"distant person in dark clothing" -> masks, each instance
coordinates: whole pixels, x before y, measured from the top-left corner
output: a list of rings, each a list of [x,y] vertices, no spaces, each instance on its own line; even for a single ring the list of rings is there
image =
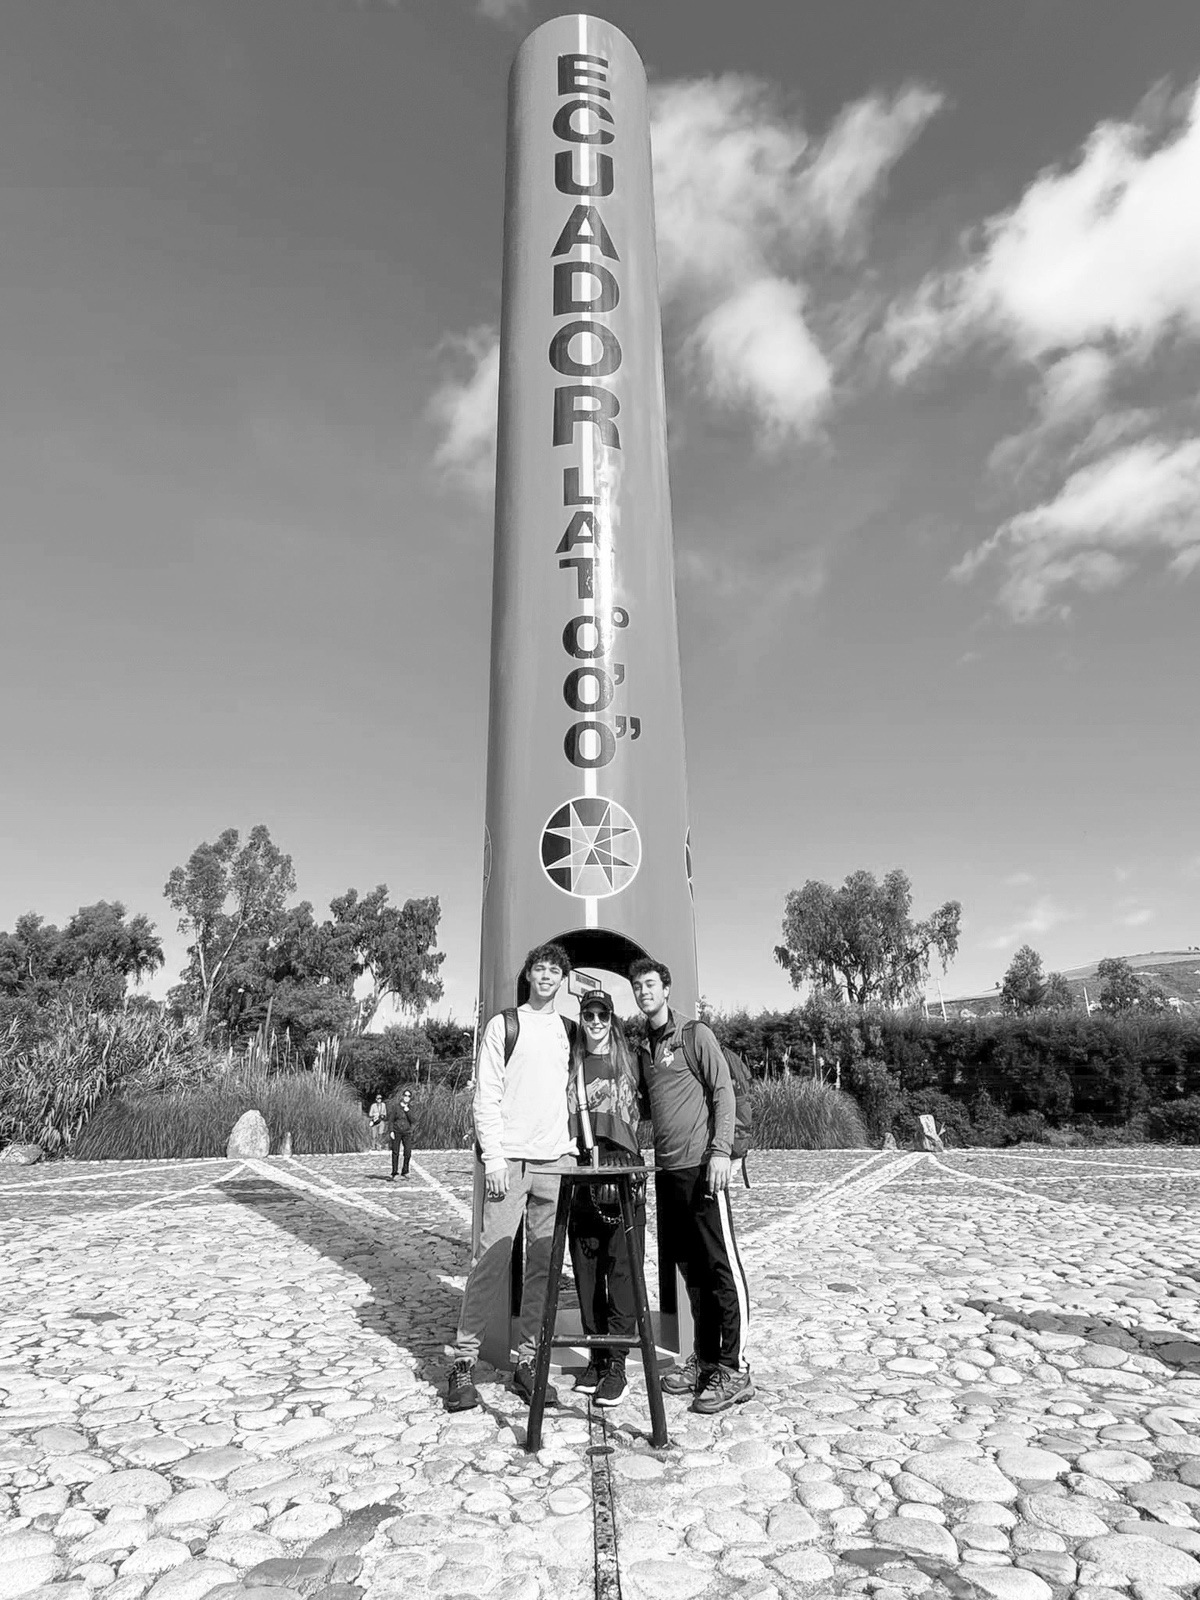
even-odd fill
[[[403,1152],[403,1167],[398,1176],[405,1178],[409,1175],[415,1121],[411,1107],[411,1091],[405,1090],[397,1097],[393,1097],[388,1107],[388,1136],[391,1148],[391,1181],[395,1180],[399,1166],[401,1151]]]
[[[629,1048],[609,995],[601,989],[585,992],[580,1001],[581,1026],[573,1041],[567,1095],[570,1130],[577,1143],[581,1161],[591,1164],[593,1148],[601,1165],[624,1165],[639,1161],[638,1116],[639,1075],[637,1061]],[[610,1334],[636,1338],[636,1309],[628,1247],[614,1185],[577,1185],[569,1221],[568,1237],[583,1330],[586,1336]],[[626,1393],[626,1348],[593,1351],[586,1371],[576,1380],[575,1390],[591,1395],[598,1406],[616,1406]],[[644,1257],[645,1195],[639,1194],[635,1209],[635,1249]]]

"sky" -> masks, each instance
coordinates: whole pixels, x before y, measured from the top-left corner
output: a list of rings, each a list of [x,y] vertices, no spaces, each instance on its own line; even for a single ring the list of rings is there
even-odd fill
[[[701,992],[721,1008],[789,1005],[796,997],[772,957],[788,889],[901,866],[912,877],[915,915],[961,900],[961,948],[942,984],[947,996],[995,984],[1022,942],[1060,969],[1111,954],[1200,944],[1196,634],[1200,571],[1200,13],[1193,0],[1013,0],[1001,7],[942,0],[842,0],[837,6],[609,0],[599,10],[631,36],[649,72]],[[346,887],[441,897],[446,1012],[468,1017],[476,998],[489,648],[492,471],[507,68],[523,35],[563,7],[522,0],[9,0],[0,19],[0,559],[0,929],[31,908],[60,925],[79,905],[114,898],[156,920],[169,957],[155,992],[176,980],[185,950],[161,891],[171,868],[224,829],[266,822],[320,916]]]

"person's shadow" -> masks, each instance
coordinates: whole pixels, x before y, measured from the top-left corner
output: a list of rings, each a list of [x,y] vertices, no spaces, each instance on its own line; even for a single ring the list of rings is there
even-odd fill
[[[445,1346],[453,1339],[461,1305],[462,1285],[470,1267],[470,1226],[443,1216],[427,1221],[404,1215],[384,1217],[340,1203],[335,1196],[297,1188],[268,1176],[242,1174],[218,1186],[229,1200],[253,1210],[366,1283],[372,1296],[354,1309],[360,1324],[415,1358],[417,1376],[438,1386],[449,1364]],[[574,1285],[564,1278],[559,1304],[575,1305]],[[498,1422],[511,1425],[513,1421],[486,1405]],[[559,1414],[570,1407],[568,1385]],[[586,1419],[586,1403],[578,1413]]]

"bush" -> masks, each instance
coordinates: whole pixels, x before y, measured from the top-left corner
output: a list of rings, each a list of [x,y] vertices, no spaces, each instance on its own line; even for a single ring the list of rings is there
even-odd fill
[[[919,1145],[922,1137],[919,1117],[924,1114],[932,1115],[947,1147],[960,1147],[970,1145],[973,1141],[970,1115],[962,1103],[935,1089],[920,1089],[907,1093],[904,1097],[893,1128],[898,1140],[904,1144]]]
[[[755,1082],[750,1090],[753,1109],[753,1140],[755,1147],[765,1149],[826,1149],[863,1148],[869,1141],[860,1111],[854,1100],[840,1091],[810,1079],[790,1078]]]
[[[413,1091],[413,1112],[415,1120],[414,1146],[419,1149],[461,1149],[475,1141],[471,1113],[471,1091],[466,1089],[454,1090],[441,1084]]]
[[[1150,1138],[1173,1144],[1200,1144],[1200,1095],[1192,1095],[1185,1098],[1162,1103],[1149,1111],[1146,1117],[1147,1132]]]
[[[898,1078],[882,1061],[868,1057],[849,1063],[843,1071],[843,1078],[858,1104],[872,1143],[878,1144],[890,1133],[904,1102]]]
[[[110,1094],[122,1088],[132,1091],[181,1085],[211,1066],[211,1057],[197,1047],[190,1033],[153,1011],[86,1012],[64,999],[50,1005],[36,1033],[25,1032],[14,1019],[0,1045],[0,1145],[10,1142],[33,1142],[49,1153],[64,1152],[72,1145],[95,1108]]]
[[[371,1132],[353,1091],[340,1082],[305,1072],[264,1075],[232,1069],[212,1082],[157,1092],[118,1094],[100,1105],[72,1150],[80,1160],[198,1159],[223,1156],[233,1123],[247,1110],[258,1109],[266,1119],[274,1151],[290,1131],[294,1154],[321,1154],[368,1150]]]

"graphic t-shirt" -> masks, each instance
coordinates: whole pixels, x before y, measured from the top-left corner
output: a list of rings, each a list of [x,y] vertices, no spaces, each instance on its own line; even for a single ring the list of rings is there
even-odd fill
[[[588,1052],[583,1061],[585,1101],[594,1141],[602,1151],[608,1146],[635,1156],[639,1155],[637,1089],[635,1073],[617,1073],[610,1054]],[[587,1149],[582,1115],[580,1115],[577,1071],[573,1069],[568,1082],[568,1104],[571,1132],[582,1154]]]

